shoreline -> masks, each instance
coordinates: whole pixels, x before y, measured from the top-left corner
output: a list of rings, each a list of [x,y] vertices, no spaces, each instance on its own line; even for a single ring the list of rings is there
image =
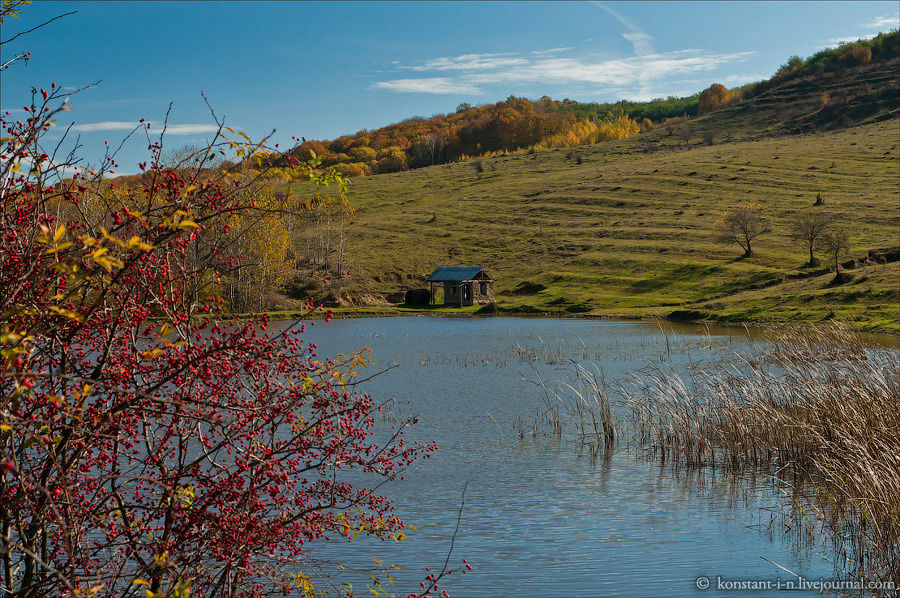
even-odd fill
[[[714,320],[671,318],[658,314],[643,313],[629,314],[575,314],[566,312],[542,311],[521,311],[500,309],[493,313],[476,313],[478,308],[449,308],[439,307],[423,309],[408,308],[397,306],[346,307],[324,308],[332,311],[331,319],[349,319],[402,317],[406,316],[449,318],[524,318],[611,321],[626,322],[663,323],[669,325],[699,327],[705,326],[726,329],[749,329],[766,330],[779,326],[807,326],[812,327],[838,324],[847,327],[857,333],[872,337],[878,344],[900,349],[900,334],[877,329],[868,329],[845,322],[833,321],[800,321],[788,322],[737,320],[722,321]],[[270,320],[289,320],[294,319],[321,320],[326,317],[324,312],[305,312],[301,310],[273,310],[265,313]],[[249,314],[236,314],[232,317],[245,317]]]

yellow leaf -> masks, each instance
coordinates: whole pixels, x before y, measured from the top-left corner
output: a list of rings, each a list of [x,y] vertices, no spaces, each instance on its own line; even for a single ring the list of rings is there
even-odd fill
[[[100,230],[104,237],[106,239],[112,242],[121,247],[125,247],[124,242],[120,239],[114,236],[110,235],[104,227],[100,227]]]
[[[136,578],[133,583],[137,585],[142,585],[147,586],[145,585],[150,585],[150,582],[146,580],[140,578]]]
[[[7,424],[0,424],[0,430],[5,431],[11,431],[13,430],[12,426],[11,426]]]
[[[70,242],[68,242],[58,244],[53,247],[47,249],[44,253],[56,253],[74,245]]]
[[[54,243],[58,243],[62,239],[66,232],[66,228],[64,224],[61,224],[54,235],[53,240]]]
[[[47,307],[48,310],[61,316],[69,318],[79,322],[83,321],[83,317],[79,314],[70,310],[64,309],[57,306],[51,305]]]
[[[142,242],[139,237],[133,235],[129,240],[127,245],[129,249],[134,249],[134,248],[147,251],[154,249],[154,246],[151,244]]]

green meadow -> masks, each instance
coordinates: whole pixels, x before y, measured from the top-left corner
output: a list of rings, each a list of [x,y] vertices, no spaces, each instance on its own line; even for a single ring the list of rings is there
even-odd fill
[[[623,141],[484,158],[480,174],[472,161],[352,180],[350,196],[357,212],[351,240],[355,259],[346,291],[352,295],[382,296],[421,285],[424,276],[440,264],[482,264],[496,279],[495,293],[501,310],[555,314],[582,314],[626,317],[664,315],[676,310],[699,310],[705,318],[756,322],[837,319],[871,330],[899,332],[900,277],[895,263],[854,269],[855,279],[845,285],[829,288],[830,276],[782,282],[785,277],[799,272],[806,257],[804,248],[789,237],[789,222],[797,212],[810,208],[821,193],[825,211],[851,230],[852,247],[848,257],[864,257],[868,250],[896,248],[900,229],[900,156],[898,120],[892,119],[833,132],[778,136],[755,140],[707,144],[660,130]],[[773,230],[757,239],[752,257],[742,260],[740,247],[717,243],[717,221],[727,207],[744,201],[761,204]]]

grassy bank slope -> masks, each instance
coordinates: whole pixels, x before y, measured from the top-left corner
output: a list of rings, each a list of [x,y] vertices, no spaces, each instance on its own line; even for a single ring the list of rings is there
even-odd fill
[[[768,308],[745,304],[758,298],[746,289],[775,283],[804,263],[804,250],[788,237],[788,220],[822,194],[826,209],[852,230],[853,257],[871,249],[897,247],[900,224],[898,121],[894,119],[841,131],[777,137],[708,146],[682,143],[654,149],[642,137],[581,148],[539,151],[481,160],[485,171],[479,173],[471,162],[353,180],[351,195],[358,211],[354,242],[356,282],[351,292],[388,293],[421,284],[422,276],[441,263],[484,264],[497,278],[498,299],[503,307],[547,312],[633,315],[661,313],[699,304],[707,315],[761,321],[784,319],[787,309],[800,309],[790,318],[819,319],[830,313],[876,329],[898,332],[898,269],[880,269],[864,283],[870,294],[850,300],[839,290],[823,291],[827,276],[793,283],[789,288],[769,287],[764,292],[781,302]],[[749,200],[764,205],[774,230],[759,240],[753,257],[740,261],[740,249],[715,243],[715,222],[727,205]],[[516,292],[524,282],[547,287],[539,292]],[[871,309],[879,313],[869,323]]]

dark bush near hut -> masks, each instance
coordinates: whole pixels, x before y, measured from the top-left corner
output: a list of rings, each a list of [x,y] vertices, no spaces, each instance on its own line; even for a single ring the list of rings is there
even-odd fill
[[[406,291],[405,298],[405,303],[411,305],[426,305],[430,303],[431,297],[431,292],[427,289],[421,288],[419,289],[410,289]]]
[[[496,302],[491,302],[486,304],[481,307],[476,311],[476,315],[490,315],[495,314],[499,312],[499,308]]]

